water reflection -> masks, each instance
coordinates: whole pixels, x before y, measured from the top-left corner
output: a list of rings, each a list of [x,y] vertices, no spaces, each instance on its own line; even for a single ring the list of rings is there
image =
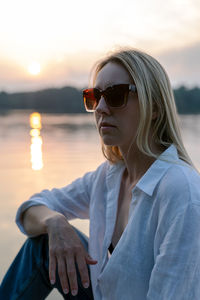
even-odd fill
[[[43,167],[42,148],[42,138],[40,135],[40,131],[42,127],[41,119],[41,115],[39,113],[35,112],[30,115],[30,125],[32,129],[30,130],[31,142],[30,150],[31,154],[31,159],[32,169],[35,170],[41,170]]]

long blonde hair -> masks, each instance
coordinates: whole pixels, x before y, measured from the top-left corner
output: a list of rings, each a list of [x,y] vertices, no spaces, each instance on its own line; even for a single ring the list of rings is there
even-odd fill
[[[140,123],[138,129],[136,141],[139,150],[146,155],[157,158],[157,154],[153,153],[150,147],[148,138],[150,130],[153,126],[153,139],[157,144],[167,148],[172,144],[174,144],[178,151],[179,158],[181,159],[190,165],[193,166],[192,162],[185,149],[181,136],[172,88],[167,73],[157,60],[151,56],[141,51],[134,49],[123,49],[109,54],[108,56],[97,62],[94,68],[94,72],[93,81],[95,82],[97,76],[100,70],[109,62],[115,62],[120,64],[127,70],[136,86],[139,101],[140,113]],[[102,150],[105,157],[113,163],[123,160],[120,150],[118,146],[107,146],[102,142]],[[157,117],[152,124],[153,113],[156,110]]]

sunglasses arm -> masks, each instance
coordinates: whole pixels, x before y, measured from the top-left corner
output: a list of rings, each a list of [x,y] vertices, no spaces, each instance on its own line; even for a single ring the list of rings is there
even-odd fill
[[[137,89],[135,85],[131,84],[129,87],[129,90],[133,92],[137,92]]]

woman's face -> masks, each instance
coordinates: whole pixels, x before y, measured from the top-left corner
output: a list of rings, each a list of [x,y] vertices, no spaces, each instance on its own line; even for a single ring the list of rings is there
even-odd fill
[[[122,151],[127,151],[129,147],[135,140],[139,123],[139,104],[137,94],[133,92],[129,92],[127,103],[125,107],[121,108],[114,108],[108,107],[102,95],[101,98],[96,109],[95,114],[96,122],[99,133],[105,145],[115,146],[119,146]],[[133,84],[133,81],[126,70],[122,65],[113,62],[109,62],[100,70],[96,78],[95,87],[101,89],[99,90],[104,90],[108,87],[117,84]]]

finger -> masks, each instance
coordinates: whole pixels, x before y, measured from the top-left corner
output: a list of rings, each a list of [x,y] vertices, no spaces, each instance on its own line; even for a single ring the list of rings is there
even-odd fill
[[[56,280],[56,275],[55,277],[56,271],[56,260],[55,256],[50,253],[49,254],[49,277],[51,284],[55,284]]]
[[[75,265],[74,256],[70,254],[66,259],[67,269],[67,273],[70,286],[71,292],[73,296],[77,295],[78,291],[77,276],[76,269]]]
[[[67,276],[67,272],[66,267],[65,260],[60,257],[58,258],[57,259],[58,269],[58,273],[62,289],[64,293],[65,294],[69,293],[69,286]]]
[[[76,256],[76,260],[80,275],[82,284],[85,287],[83,288],[88,288],[90,283],[89,278],[88,269],[85,259],[84,255],[80,253],[79,252]]]

